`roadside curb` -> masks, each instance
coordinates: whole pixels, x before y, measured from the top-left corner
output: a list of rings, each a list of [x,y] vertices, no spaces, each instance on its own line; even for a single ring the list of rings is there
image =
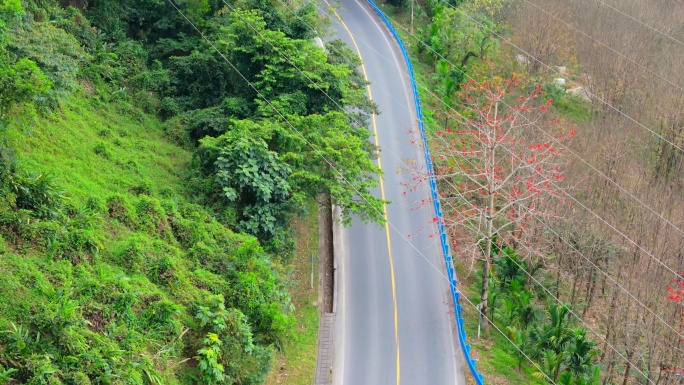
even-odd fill
[[[328,197],[322,195],[319,201],[319,224],[318,228],[319,236],[319,287],[318,302],[320,317],[317,346],[317,356],[314,385],[332,385],[334,324],[337,307],[337,261],[335,257],[336,241],[336,233],[339,234],[339,208],[331,205]],[[333,281],[330,286],[327,276]]]
[[[339,251],[342,245],[341,238],[341,207],[334,205],[332,207],[332,221],[333,261],[333,298],[332,311],[335,315],[337,313],[338,293],[338,256],[343,255]]]

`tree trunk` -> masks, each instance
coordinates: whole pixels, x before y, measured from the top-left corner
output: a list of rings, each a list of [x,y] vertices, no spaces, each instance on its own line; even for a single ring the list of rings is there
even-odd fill
[[[574,307],[577,288],[577,283],[579,279],[577,270],[580,268],[575,267],[575,272],[572,287],[570,301],[571,306]]]
[[[618,294],[613,292],[613,297],[611,301],[610,307],[608,311],[609,318],[606,324],[606,328],[607,327],[605,340],[606,345],[602,353],[600,358],[600,362],[603,362],[605,355],[609,352],[609,348],[608,344],[610,343],[611,335],[613,331],[614,326],[614,319],[615,319],[618,296]]]
[[[593,268],[591,268],[590,270],[590,274],[589,278],[590,280],[590,285],[588,293],[586,299],[586,305],[583,310],[582,318],[584,318],[589,310],[591,306],[594,295],[594,293],[596,285],[595,272]]]
[[[607,375],[606,375],[604,379],[603,384],[604,385],[612,384],[614,368],[615,368],[615,362],[612,358],[612,354],[611,356],[608,365]]]
[[[558,266],[556,274],[556,280],[555,295],[560,301],[560,279],[562,267],[562,256],[559,256],[558,262]]]
[[[480,322],[486,336],[489,336],[489,324],[487,321],[488,298],[489,282],[489,275],[491,255],[492,237],[493,223],[492,225],[493,219],[491,215],[486,216],[487,225],[486,248],[484,251],[484,260],[482,274],[482,286],[481,297],[480,318]],[[490,201],[493,207],[493,196],[490,194]]]
[[[484,329],[485,335],[489,336],[489,325],[486,317],[488,305],[489,276],[490,272],[491,252],[493,239],[494,201],[495,181],[492,171],[489,172],[492,174],[487,176],[488,191],[488,198],[487,211],[485,216],[486,226],[485,238],[486,242],[484,253],[484,259],[482,275],[481,308],[480,306],[480,322]],[[489,153],[485,157],[485,170],[494,170],[496,140],[491,140],[489,146]],[[498,112],[498,102],[495,106],[494,117],[494,121],[496,121]]]
[[[410,29],[410,33],[413,34],[414,32],[414,4],[415,0],[411,0],[411,12]]]
[[[625,372],[622,385],[627,385],[630,376],[631,364],[631,360],[634,354],[633,350],[628,350],[627,355],[627,360]]]

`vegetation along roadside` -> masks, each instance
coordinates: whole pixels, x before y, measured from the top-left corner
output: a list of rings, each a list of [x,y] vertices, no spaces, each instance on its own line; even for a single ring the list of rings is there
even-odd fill
[[[603,1],[569,2],[549,0],[494,1],[486,0],[388,0],[381,5],[409,47],[421,95],[430,145],[462,291],[475,305],[464,302],[467,329],[489,383],[541,382],[571,384],[677,383],[682,373],[682,336],[680,332],[682,292],[681,218],[681,137],[682,115],[678,105],[683,84],[677,62],[682,57],[681,6],[673,1],[660,1],[657,9],[633,0],[609,7]],[[650,29],[649,21],[667,29]]]
[[[304,384],[315,363],[315,335],[317,312],[308,289],[309,251],[316,238],[314,198],[325,192],[341,208],[347,222],[352,214],[375,221],[380,200],[369,195],[378,172],[365,123],[375,107],[363,94],[364,82],[354,66],[315,46],[311,30],[300,25],[302,18],[315,27],[322,21],[312,4],[293,2],[287,5],[266,1],[66,1],[1,0],[0,11],[0,274],[0,384],[260,384],[286,374]],[[281,59],[283,51],[316,81],[316,86]],[[335,170],[371,203],[359,204]],[[257,94],[231,65],[262,93]]]

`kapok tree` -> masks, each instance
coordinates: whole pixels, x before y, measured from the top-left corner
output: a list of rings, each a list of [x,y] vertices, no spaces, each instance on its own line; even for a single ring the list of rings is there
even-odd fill
[[[561,185],[564,178],[558,159],[564,152],[557,147],[557,142],[572,139],[576,132],[561,120],[550,116],[551,100],[545,98],[541,87],[535,88],[513,76],[510,80],[471,81],[463,86],[460,97],[465,108],[463,114],[455,117],[456,128],[436,132],[431,139],[431,151],[435,167],[435,176],[444,208],[444,221],[455,251],[459,256],[482,262],[482,279],[480,317],[481,326],[488,332],[487,314],[490,270],[493,250],[500,250],[505,245],[517,250],[518,254],[526,257],[532,254],[545,255],[538,244],[540,221],[555,215],[552,200],[565,201]]]

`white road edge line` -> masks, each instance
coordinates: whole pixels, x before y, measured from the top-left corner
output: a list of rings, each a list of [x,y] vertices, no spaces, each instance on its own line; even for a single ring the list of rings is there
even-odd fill
[[[411,127],[415,129],[414,124],[417,120],[417,112],[415,108],[415,102],[408,96],[413,94],[413,91],[407,87],[406,78],[400,62],[397,58],[397,54],[398,44],[392,40],[389,39],[387,35],[389,31],[384,26],[380,26],[375,16],[370,13],[364,5],[358,0],[354,0],[368,16],[379,31],[391,49],[392,54],[396,67],[400,70],[402,85],[405,91],[405,95],[407,103],[410,107],[410,113],[412,116]],[[452,363],[454,376],[456,377],[459,372],[456,362],[456,350],[454,342],[454,338],[453,327],[449,328],[451,334],[450,343],[452,351]],[[413,129],[411,130],[415,137],[417,130]],[[447,313],[447,317],[451,320],[452,319]],[[406,74],[409,71],[407,67]]]
[[[340,222],[340,208],[333,205],[333,256],[337,269],[334,277],[335,281],[334,283],[335,291],[333,294],[334,319],[333,330],[333,357],[332,380],[332,384],[344,384],[344,355],[345,339],[346,313],[345,311],[346,305],[343,276],[345,272],[344,264],[348,261],[345,249],[346,239],[346,232]],[[336,306],[338,301],[342,302],[340,307]],[[334,325],[339,322],[339,328]]]

